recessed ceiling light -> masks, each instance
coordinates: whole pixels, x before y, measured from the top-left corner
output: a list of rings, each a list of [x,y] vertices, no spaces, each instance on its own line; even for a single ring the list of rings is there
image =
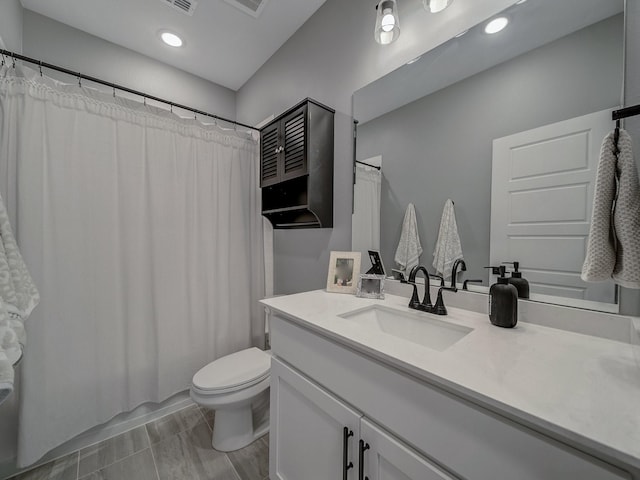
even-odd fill
[[[499,32],[504,29],[507,25],[509,21],[506,17],[499,17],[490,21],[485,27],[485,33],[490,34],[494,34]]]
[[[181,47],[183,44],[183,40],[177,35],[173,33],[165,31],[160,34],[161,38],[164,43],[172,47]]]

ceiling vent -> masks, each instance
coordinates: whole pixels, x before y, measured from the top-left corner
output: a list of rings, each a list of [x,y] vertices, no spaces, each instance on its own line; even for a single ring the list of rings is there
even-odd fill
[[[262,12],[268,0],[224,0],[229,4],[233,6],[243,12],[250,15],[255,18],[258,18]]]
[[[164,3],[181,12],[190,16],[192,15],[197,5],[197,0],[163,0],[163,4]]]

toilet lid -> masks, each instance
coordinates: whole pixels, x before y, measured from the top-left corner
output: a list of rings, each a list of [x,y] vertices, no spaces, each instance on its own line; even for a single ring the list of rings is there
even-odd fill
[[[225,390],[230,388],[253,383],[262,379],[269,374],[271,355],[257,348],[253,347],[220,358],[210,363],[198,371],[193,378],[193,385],[199,389],[208,391],[221,390]]]

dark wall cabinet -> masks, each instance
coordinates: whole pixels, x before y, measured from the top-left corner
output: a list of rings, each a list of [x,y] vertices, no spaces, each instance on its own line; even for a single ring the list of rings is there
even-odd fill
[[[262,214],[269,219],[275,228],[327,228],[333,226],[333,167],[334,145],[334,117],[335,111],[310,99],[306,99],[283,114],[261,129],[261,162]]]

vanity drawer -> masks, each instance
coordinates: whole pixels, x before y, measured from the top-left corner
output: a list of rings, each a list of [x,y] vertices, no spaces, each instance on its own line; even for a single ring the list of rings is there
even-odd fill
[[[583,480],[607,480],[632,479],[631,475],[593,457],[443,390],[393,368],[302,327],[278,315],[273,315],[271,325],[273,354],[291,365],[362,412],[366,416],[458,476],[475,480],[549,480],[573,478]]]

